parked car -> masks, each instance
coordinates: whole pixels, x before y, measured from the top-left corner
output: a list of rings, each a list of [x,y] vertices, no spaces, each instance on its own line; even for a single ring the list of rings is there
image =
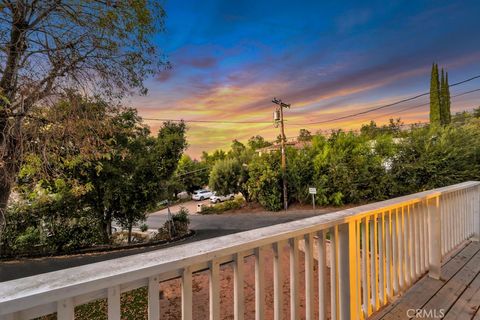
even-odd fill
[[[213,194],[214,193],[210,191],[205,189],[201,189],[193,192],[192,199],[195,200],[201,201],[210,198]]]
[[[214,191],[214,193],[210,198],[211,203],[218,203],[229,200],[234,200],[235,196],[234,194],[229,194],[224,196],[220,195],[217,195]]]

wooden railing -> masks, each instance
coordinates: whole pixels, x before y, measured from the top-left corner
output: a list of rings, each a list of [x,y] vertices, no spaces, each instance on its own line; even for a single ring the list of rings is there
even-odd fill
[[[181,319],[192,319],[192,275],[207,269],[209,280],[209,319],[220,319],[220,265],[231,264],[233,269],[233,319],[245,319],[245,257],[254,256],[255,319],[264,319],[266,311],[265,270],[273,268],[273,319],[284,319],[284,305],[288,303],[290,319],[307,318],[364,319],[389,302],[393,297],[406,290],[427,271],[431,277],[439,278],[442,258],[465,241],[472,238],[478,241],[480,228],[480,182],[467,182],[314,217],[178,246],[156,251],[0,283],[0,319],[29,319],[57,312],[57,319],[74,319],[74,307],[104,297],[108,302],[108,319],[120,319],[120,293],[148,285],[148,319],[160,319],[159,283],[176,278],[181,278]],[[289,280],[289,292],[287,300],[282,285],[287,276]],[[265,265],[265,253],[272,252],[272,265]],[[301,270],[304,274],[304,292],[299,291]],[[289,268],[282,265],[282,257],[288,253]],[[304,310],[300,310],[300,298],[303,302]],[[304,258],[302,271],[299,261]]]

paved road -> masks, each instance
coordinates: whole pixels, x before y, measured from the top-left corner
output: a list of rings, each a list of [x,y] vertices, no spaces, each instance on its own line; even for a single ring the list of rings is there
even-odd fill
[[[321,209],[316,211],[308,210],[298,210],[290,212],[281,212],[273,213],[269,212],[207,215],[190,214],[191,223],[190,228],[196,231],[196,236],[183,241],[167,245],[132,249],[112,252],[60,257],[52,257],[36,259],[27,259],[9,262],[0,263],[0,282],[34,275],[87,264],[160,249],[177,245],[206,239],[243,231],[291,221],[322,214],[332,211],[333,210]],[[150,215],[147,221],[150,229],[162,227],[167,218],[166,209]],[[187,202],[187,206],[194,206],[198,202]],[[172,210],[178,210],[178,208],[172,208]]]

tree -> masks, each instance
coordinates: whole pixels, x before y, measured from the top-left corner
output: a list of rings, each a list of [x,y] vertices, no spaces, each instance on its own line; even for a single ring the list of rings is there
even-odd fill
[[[180,188],[182,189],[177,191],[187,191],[191,193],[194,191],[204,187],[204,186],[208,184],[209,170],[208,165],[204,162],[200,162],[197,160],[190,159],[192,158],[187,155],[183,155],[180,159],[177,169],[174,176],[172,178],[173,182],[178,182]]]
[[[242,152],[244,152],[246,149],[245,145],[238,141],[239,140],[234,139],[232,142],[231,146],[231,150],[227,153],[227,156],[231,158],[235,158],[239,156]]]
[[[5,48],[1,51],[0,76],[0,94],[4,97],[0,101],[0,168],[0,224],[10,194],[13,182],[20,168],[23,154],[23,126],[32,116],[32,110],[36,107],[46,106],[48,101],[56,100],[51,98],[63,93],[68,89],[74,88],[112,98],[121,97],[131,89],[137,89],[142,93],[146,92],[143,82],[146,76],[157,72],[163,63],[156,51],[151,37],[163,28],[165,14],[161,6],[155,1],[118,1],[82,0],[52,1],[16,0],[2,2],[0,13],[0,40]]]
[[[267,147],[272,145],[272,143],[265,140],[262,136],[258,135],[254,136],[252,136],[248,141],[248,145],[252,150],[256,150],[262,148]]]
[[[446,124],[450,124],[451,122],[451,99],[449,86],[448,77],[448,71],[445,76],[445,79],[443,91],[443,102],[442,111],[443,123]]]
[[[238,159],[232,158],[221,160],[216,162],[210,174],[209,187],[220,195],[227,195],[232,193],[236,194],[236,193],[240,192],[241,176],[242,165]]]
[[[307,142],[312,140],[312,137],[311,132],[306,129],[300,129],[298,138],[297,139],[298,141],[303,142]]]
[[[431,76],[430,91],[430,122],[433,126],[441,123],[440,105],[439,82],[438,66],[434,63],[432,66]]]

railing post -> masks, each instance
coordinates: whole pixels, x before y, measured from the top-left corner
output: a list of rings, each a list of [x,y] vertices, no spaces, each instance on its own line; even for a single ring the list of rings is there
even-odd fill
[[[349,224],[343,224],[338,227],[338,246],[339,250],[338,261],[338,280],[339,286],[338,290],[339,296],[339,320],[347,319],[351,319],[350,308],[350,295],[353,294],[353,296],[356,292],[351,292],[350,287],[350,275],[351,273],[349,261],[350,255],[350,250],[355,250],[355,247],[350,248],[349,237]]]
[[[441,273],[441,236],[441,228],[440,205],[440,196],[436,196],[433,198],[427,199],[428,217],[428,239],[429,261],[429,277],[436,279],[440,279]]]
[[[472,239],[475,241],[480,241],[480,186],[477,186],[474,188],[472,200],[473,202],[473,235]]]

